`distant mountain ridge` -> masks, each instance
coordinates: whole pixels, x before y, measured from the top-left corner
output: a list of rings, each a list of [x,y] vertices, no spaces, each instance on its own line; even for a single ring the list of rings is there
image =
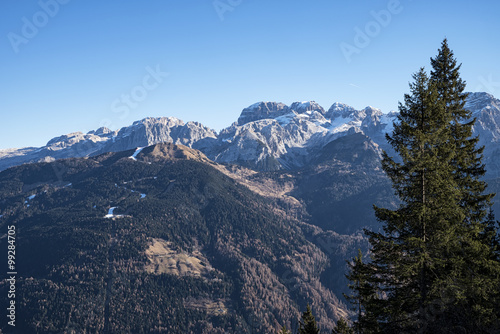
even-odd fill
[[[29,148],[0,150],[0,170],[25,163],[44,161],[51,161],[64,158],[92,156],[107,152],[117,152],[139,147],[143,147],[164,142],[170,142],[176,144],[180,144],[190,147],[196,142],[204,138],[217,138],[216,132],[197,122],[185,122],[173,117],[162,117],[158,118],[147,118],[135,122],[130,126],[114,131],[104,127],[85,133],[77,132],[53,138],[44,146],[40,148]]]
[[[197,122],[185,122],[173,117],[146,118],[114,132],[104,127],[85,134],[78,132],[53,138],[43,147],[0,150],[0,170],[25,163],[54,160],[63,158],[92,156],[107,152],[114,152],[166,142],[180,144],[200,150],[215,162],[237,164],[257,170],[275,170],[301,168],[312,162],[320,150],[331,141],[351,133],[364,133],[381,149],[388,149],[384,134],[392,131],[392,122],[396,120],[397,112],[382,113],[380,109],[369,107],[359,110],[342,103],[335,103],[327,110],[314,101],[293,102],[290,106],[276,102],[258,102],[244,109],[235,123],[217,133],[213,130]],[[487,93],[470,93],[466,106],[478,120],[474,128],[475,134],[480,136],[481,144],[486,146],[485,154],[488,173],[493,176],[500,176],[500,149],[497,145],[500,139],[500,100]]]

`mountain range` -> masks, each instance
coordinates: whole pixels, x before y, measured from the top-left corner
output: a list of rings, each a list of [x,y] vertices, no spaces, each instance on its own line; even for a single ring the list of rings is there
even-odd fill
[[[327,111],[314,101],[293,103],[259,102],[244,109],[236,122],[219,132],[195,122],[186,123],[173,117],[147,118],[116,131],[103,128],[85,134],[78,132],[53,138],[44,147],[0,150],[0,228],[17,225],[19,313],[20,327],[25,333],[93,332],[104,333],[272,333],[282,325],[295,328],[300,314],[309,302],[323,331],[330,332],[336,320],[350,313],[341,294],[348,292],[345,276],[346,260],[356,255],[357,249],[368,250],[368,243],[362,232],[362,228],[381,229],[374,216],[372,206],[395,208],[398,202],[380,165],[381,151],[391,152],[384,136],[392,131],[397,112],[383,113],[372,106],[359,110],[341,103],[334,103]],[[473,130],[483,144],[489,191],[500,191],[500,101],[488,93],[470,93],[466,106],[477,120]],[[0,294],[5,295],[9,285],[3,281],[0,285]],[[6,247],[6,238],[2,231],[0,247]],[[0,329],[6,330],[2,319]]]
[[[0,150],[0,170],[25,163],[54,160],[63,158],[92,156],[108,152],[116,152],[166,142],[183,145],[200,150],[215,162],[236,164],[262,171],[301,168],[311,162],[325,145],[338,138],[356,132],[361,132],[380,148],[387,149],[385,134],[391,131],[397,112],[383,113],[378,109],[369,107],[359,110],[342,103],[334,103],[327,111],[316,102],[296,102],[288,106],[282,103],[270,102],[260,102],[243,109],[237,121],[227,128],[217,132],[197,122],[185,122],[173,117],[148,118],[135,122],[130,126],[114,131],[104,127],[86,134],[77,132],[53,138],[44,147]],[[466,106],[478,120],[473,132],[480,137],[480,144],[486,146],[485,161],[490,176],[500,176],[500,163],[498,143],[500,139],[500,100],[487,93],[470,93]]]

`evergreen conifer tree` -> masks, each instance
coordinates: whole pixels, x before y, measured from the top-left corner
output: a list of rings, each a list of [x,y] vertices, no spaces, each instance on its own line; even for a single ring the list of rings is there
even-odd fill
[[[479,137],[472,137],[473,127],[476,121],[469,110],[465,109],[467,95],[465,91],[465,82],[460,78],[459,71],[461,66],[457,62],[445,39],[436,57],[431,59],[431,81],[436,87],[443,112],[451,116],[451,122],[448,124],[455,148],[453,157],[450,162],[454,168],[453,175],[456,186],[460,193],[459,201],[462,217],[454,225],[457,237],[461,239],[457,253],[461,254],[448,268],[451,278],[455,284],[448,293],[455,301],[450,309],[451,314],[458,318],[447,324],[461,325],[464,329],[486,330],[500,320],[499,313],[500,304],[496,304],[493,297],[498,295],[500,287],[500,265],[495,255],[495,233],[488,233],[491,221],[494,221],[490,200],[494,195],[485,193],[487,184],[481,178],[485,173],[485,167],[481,160],[484,147],[477,147]],[[455,318],[450,315],[449,319]]]
[[[346,276],[351,283],[348,285],[352,292],[351,296],[344,294],[344,297],[353,305],[352,309],[356,314],[356,320],[353,324],[353,333],[358,334],[376,332],[377,324],[376,320],[377,308],[373,309],[372,307],[377,305],[372,302],[376,299],[376,291],[374,287],[375,283],[371,278],[376,278],[372,269],[371,265],[363,262],[363,256],[361,250],[358,248],[358,255],[353,259],[352,263],[348,261],[349,272]]]
[[[319,332],[314,315],[313,316],[312,311],[310,305],[307,305],[306,311],[302,313],[302,318],[300,322],[299,329],[299,334],[318,334]]]
[[[332,330],[332,334],[354,334],[354,331],[343,318],[342,318],[337,321],[336,327]]]
[[[498,330],[499,310],[500,268],[494,233],[490,231],[492,218],[486,218],[492,194],[485,194],[486,184],[480,179],[485,173],[481,155],[483,148],[476,148],[478,139],[471,136],[474,121],[465,107],[465,83],[460,79],[458,66],[445,39],[437,57],[431,60],[433,69],[430,78],[423,68],[413,76],[414,81],[399,108],[400,112],[392,134],[387,136],[387,140],[399,156],[396,160],[383,153],[382,166],[402,204],[395,210],[374,207],[376,216],[383,224],[383,233],[367,231],[372,247],[372,262],[366,266],[356,258],[349,277],[359,307],[358,322],[360,333],[446,333],[465,332],[470,333],[493,332]],[[360,289],[361,278],[371,290],[367,299],[367,292]],[[378,326],[364,322],[367,318],[373,320]]]

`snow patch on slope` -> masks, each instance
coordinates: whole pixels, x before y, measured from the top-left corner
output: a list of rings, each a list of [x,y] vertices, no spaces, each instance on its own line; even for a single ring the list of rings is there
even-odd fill
[[[112,207],[108,210],[108,214],[103,217],[108,219],[111,218],[122,218],[126,216],[122,215],[116,215],[115,216],[114,211],[117,207]]]
[[[132,156],[128,157],[131,159],[135,161],[137,160],[136,158],[139,153],[145,148],[143,147],[138,147]]]

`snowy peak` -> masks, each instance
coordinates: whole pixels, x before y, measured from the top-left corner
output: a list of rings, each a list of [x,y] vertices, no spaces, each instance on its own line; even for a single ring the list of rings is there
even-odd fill
[[[238,120],[238,125],[242,125],[250,122],[259,120],[264,119],[275,118],[283,115],[289,113],[289,107],[283,103],[271,102],[258,102],[244,109],[243,110]]]
[[[71,147],[75,145],[81,145],[85,143],[91,146],[94,144],[105,141],[109,139],[108,137],[89,133],[84,135],[82,132],[77,132],[53,138],[46,144],[45,148],[51,151],[57,151]],[[87,150],[82,150],[82,154],[77,156],[80,157],[84,156],[89,152],[83,153]]]
[[[366,134],[380,132],[387,126],[380,110],[372,107],[368,107],[362,110],[357,110],[344,104],[338,103],[334,104],[328,113],[315,101],[295,102],[289,107],[281,103],[269,102],[263,102],[257,103],[243,110],[238,122],[220,132],[217,142],[204,151],[208,157],[217,162],[226,163],[235,163],[248,167],[263,170],[272,170],[286,168],[300,168],[310,163],[319,150],[331,141],[351,133],[357,133],[362,132]],[[384,138],[382,133],[378,138]]]
[[[258,102],[244,109],[243,110],[238,120],[237,124],[241,126],[247,123],[264,119],[274,119],[288,114],[293,117],[296,114],[303,114],[312,115],[316,112],[322,115],[325,115],[325,111],[316,101],[306,101],[302,102],[294,102],[290,107],[285,104],[276,102]]]
[[[484,109],[490,108],[500,110],[500,100],[495,98],[494,96],[485,92],[475,92],[473,93],[469,93],[465,106],[465,108],[471,111],[475,116]]]
[[[368,106],[359,112],[356,116],[362,119],[362,127],[364,125],[363,124],[374,123],[380,123],[381,120],[384,115],[380,109],[374,108],[370,106]]]
[[[132,126],[122,128],[118,133],[115,139],[111,141],[105,149],[109,151],[119,151],[142,146],[149,146],[157,143],[168,142],[176,144],[181,144],[190,147],[199,140],[206,138],[216,138],[216,132],[197,122],[189,122],[185,123],[180,119],[173,117],[159,117],[157,118],[146,118],[140,121],[134,122]]]
[[[94,131],[90,131],[86,134],[90,135],[93,134],[99,136],[107,135],[112,134],[115,132],[106,127],[102,127]]]
[[[5,150],[0,152],[0,170],[25,163],[44,161],[74,157],[81,157],[92,156],[108,152],[119,152],[164,142],[170,142],[176,144],[180,144],[190,147],[203,140],[216,140],[217,136],[215,131],[197,122],[189,122],[185,123],[181,120],[173,117],[161,117],[157,118],[147,118],[134,122],[131,126],[125,127],[117,131],[112,131],[106,128],[101,128],[95,131],[91,131],[86,134],[77,132],[53,138],[43,147],[12,150]]]
[[[169,127],[178,126],[182,126],[186,124],[181,120],[175,117],[148,117],[138,121],[134,122],[132,125],[134,126],[141,125],[149,127],[154,126],[160,124]]]
[[[294,102],[289,108],[299,114],[312,114],[312,112],[316,111],[323,115],[325,115],[325,110],[319,104],[314,101],[306,101],[302,102]]]
[[[335,120],[341,118],[345,118],[343,119],[349,118],[358,120],[359,117],[357,115],[358,111],[352,107],[346,104],[335,102],[330,108],[326,114],[326,117],[332,120]]]
[[[376,115],[380,116],[383,115],[382,111],[380,109],[372,107],[373,106],[368,106],[361,111],[363,111],[365,115]]]

